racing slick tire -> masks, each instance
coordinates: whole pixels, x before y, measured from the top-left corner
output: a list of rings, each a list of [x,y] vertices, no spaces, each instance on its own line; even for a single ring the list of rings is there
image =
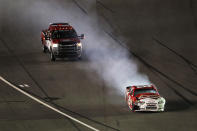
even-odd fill
[[[50,53],[50,57],[51,61],[55,61],[56,60],[55,56],[51,50]]]

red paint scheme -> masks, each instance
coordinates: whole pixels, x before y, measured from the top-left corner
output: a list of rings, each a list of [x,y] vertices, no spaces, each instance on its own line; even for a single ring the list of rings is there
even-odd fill
[[[158,97],[160,96],[158,92],[156,87],[153,85],[149,86],[131,86],[126,88],[126,91],[127,89],[125,96],[126,94],[126,101],[129,107],[133,112],[134,110],[133,103],[134,103],[138,100],[142,98],[143,96],[147,96],[151,97],[150,96],[154,97]],[[153,89],[157,92],[155,93],[142,93],[135,96],[134,97],[134,93],[136,89]]]
[[[46,37],[50,38],[52,42],[52,44],[55,43],[53,44],[58,44],[60,42],[64,40],[69,40],[71,41],[78,42],[79,44],[80,40],[79,38],[62,39],[52,39],[51,37],[51,33],[56,30],[74,30],[74,28],[68,24],[62,23],[58,24],[54,24],[56,25],[50,24],[48,29],[42,30],[41,34],[41,38],[42,44],[46,46]]]
[[[48,30],[52,31],[57,30],[72,30],[74,28],[72,26],[68,25],[56,24],[58,25],[53,26],[55,25],[50,25]]]
[[[44,53],[50,53],[51,62],[56,60],[56,58],[74,57],[78,59],[81,59],[82,53],[82,44],[80,41],[80,39],[84,39],[84,34],[82,34],[79,36],[78,37],[77,33],[73,27],[67,23],[53,23],[49,25],[48,29],[42,30],[41,34],[42,48]]]

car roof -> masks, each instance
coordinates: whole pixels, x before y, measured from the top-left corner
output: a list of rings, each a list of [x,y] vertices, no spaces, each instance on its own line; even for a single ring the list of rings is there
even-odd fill
[[[69,25],[69,23],[51,23],[50,25],[54,26],[53,25],[55,26],[60,25]]]
[[[137,85],[131,86],[136,89],[148,88],[152,88],[156,89],[156,87],[152,84],[148,84],[150,85]]]

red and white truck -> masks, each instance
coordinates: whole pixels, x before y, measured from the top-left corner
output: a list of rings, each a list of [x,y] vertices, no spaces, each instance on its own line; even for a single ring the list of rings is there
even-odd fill
[[[77,33],[73,27],[67,23],[54,23],[50,24],[48,29],[42,30],[41,35],[41,39],[43,50],[44,53],[49,52],[50,54],[51,61],[55,61],[57,57],[58,58],[73,57],[77,58],[81,58],[82,50],[82,45],[80,39],[84,39],[84,34],[82,34],[79,36],[78,37]]]

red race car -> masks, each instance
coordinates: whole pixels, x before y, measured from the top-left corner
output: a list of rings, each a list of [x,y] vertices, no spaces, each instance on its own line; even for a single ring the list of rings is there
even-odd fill
[[[132,111],[164,111],[165,105],[165,99],[162,97],[160,95],[157,89],[154,85],[134,85],[136,86],[132,86],[126,87],[126,91],[125,95],[126,101],[129,107]]]

